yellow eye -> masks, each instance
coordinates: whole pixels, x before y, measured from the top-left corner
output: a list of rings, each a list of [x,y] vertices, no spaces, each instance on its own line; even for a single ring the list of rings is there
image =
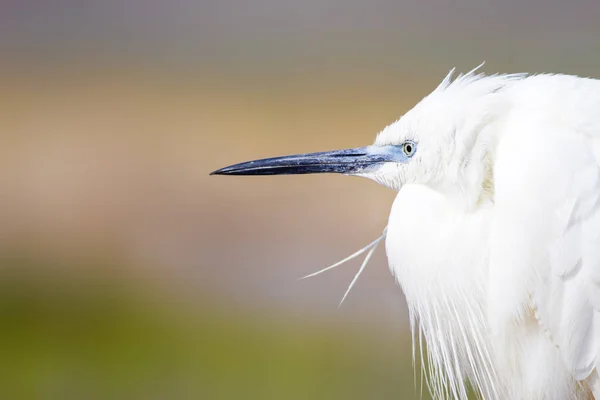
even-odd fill
[[[413,156],[416,150],[416,144],[412,142],[408,141],[402,144],[402,150],[407,157],[409,157]]]

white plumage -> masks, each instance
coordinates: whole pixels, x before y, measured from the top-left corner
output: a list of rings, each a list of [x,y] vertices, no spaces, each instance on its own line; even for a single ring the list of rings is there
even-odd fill
[[[600,398],[600,81],[564,75],[482,75],[473,71],[454,80],[449,76],[429,95],[396,122],[385,128],[370,147],[252,161],[220,169],[215,174],[248,175],[336,172],[366,177],[399,191],[391,209],[385,246],[390,268],[405,293],[410,312],[415,357],[422,360],[430,390],[436,398],[466,399],[468,383],[485,399],[551,400]],[[362,269],[380,238],[356,255],[371,249]]]
[[[486,76],[470,73],[450,83],[449,78],[411,111],[381,132],[375,144],[401,143],[408,139],[419,143],[419,153],[396,172],[391,164],[370,177],[392,187],[401,188],[390,212],[386,248],[391,270],[404,290],[409,307],[414,338],[424,337],[428,346],[430,388],[436,397],[466,398],[465,377],[488,399],[573,399],[600,398],[598,371],[600,367],[600,81],[562,75],[512,75]]]

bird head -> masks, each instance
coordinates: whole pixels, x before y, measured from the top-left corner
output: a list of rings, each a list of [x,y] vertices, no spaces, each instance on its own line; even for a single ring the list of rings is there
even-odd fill
[[[356,148],[261,159],[233,165],[214,171],[215,175],[270,175],[324,173],[338,173],[369,178],[396,191],[406,184],[421,184],[465,199],[470,204],[474,204],[487,189],[490,172],[490,150],[494,144],[494,127],[506,111],[506,104],[501,93],[514,80],[522,77],[518,75],[504,75],[484,76],[473,71],[452,80],[452,70],[435,90],[399,119],[382,130],[372,145]]]

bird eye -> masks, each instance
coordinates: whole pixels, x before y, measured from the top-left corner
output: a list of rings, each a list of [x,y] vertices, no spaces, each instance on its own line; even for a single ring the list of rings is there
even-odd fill
[[[412,157],[414,154],[416,150],[416,144],[412,142],[408,141],[402,144],[402,150],[407,157]]]

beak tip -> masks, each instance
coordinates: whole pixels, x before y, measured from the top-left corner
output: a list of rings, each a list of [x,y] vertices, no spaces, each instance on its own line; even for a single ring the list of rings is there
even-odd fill
[[[209,173],[209,176],[218,175],[226,175],[227,173],[227,168],[220,168],[222,169],[218,169]]]

